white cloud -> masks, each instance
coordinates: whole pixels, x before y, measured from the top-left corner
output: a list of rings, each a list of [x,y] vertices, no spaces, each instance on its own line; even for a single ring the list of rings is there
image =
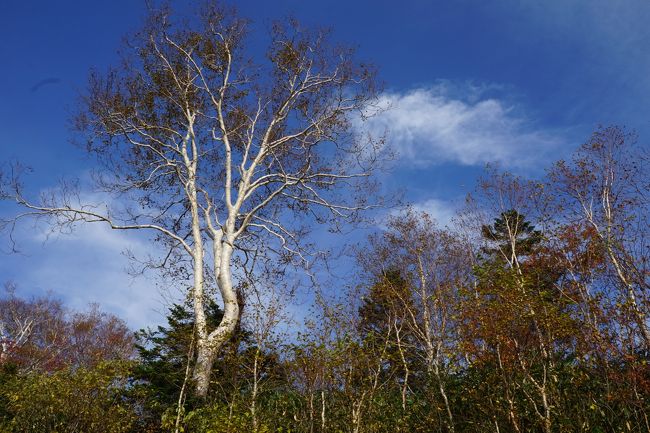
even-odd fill
[[[46,227],[26,225],[17,233],[22,251],[28,255],[9,255],[4,257],[0,269],[0,275],[17,282],[21,296],[41,295],[49,292],[63,300],[66,306],[76,310],[85,310],[90,303],[98,303],[102,310],[112,313],[125,320],[134,329],[153,325],[163,322],[167,301],[151,275],[131,276],[127,271],[131,262],[123,253],[128,250],[137,257],[146,258],[149,253],[155,256],[158,248],[141,233],[115,231],[100,223],[79,225],[72,234],[52,236],[44,243]],[[178,292],[171,295],[178,297]]]
[[[414,204],[412,205],[413,209],[419,212],[424,212],[437,222],[440,227],[446,227],[451,226],[452,220],[455,216],[457,207],[454,202],[432,198]]]
[[[449,162],[465,165],[481,165],[491,162],[496,162],[506,167],[529,167],[549,157],[551,153],[563,144],[563,139],[534,127],[529,119],[518,113],[515,107],[497,98],[482,98],[485,89],[476,86],[454,87],[444,83],[430,87],[413,89],[405,93],[389,92],[382,95],[379,102],[380,112],[366,121],[357,123],[357,128],[369,131],[374,135],[388,134],[387,142],[403,161],[420,167]]]
[[[391,218],[399,217],[409,208],[418,213],[426,213],[436,223],[439,228],[454,229],[454,218],[459,207],[459,202],[456,200],[447,200],[436,198],[430,198],[410,203],[406,206],[394,208],[381,213],[377,218],[376,227],[383,231],[388,230],[387,220]]]

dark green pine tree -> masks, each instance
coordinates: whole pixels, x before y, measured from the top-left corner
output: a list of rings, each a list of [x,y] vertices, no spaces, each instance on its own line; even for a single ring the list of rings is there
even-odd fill
[[[143,403],[143,416],[148,419],[150,425],[158,425],[165,411],[175,408],[189,367],[190,374],[196,358],[194,316],[190,305],[175,304],[170,307],[166,326],[159,325],[156,329],[142,329],[136,333],[136,346],[140,361],[133,374],[135,382],[134,391]],[[220,307],[213,301],[207,301],[207,312],[208,328],[214,328],[220,323],[223,313]],[[238,327],[236,334],[227,347],[223,348],[221,357],[237,352],[242,342],[247,339],[247,333]],[[190,393],[186,401],[186,408],[192,408],[196,402]],[[215,368],[213,374],[217,375],[222,370]],[[186,389],[191,392],[192,387],[188,384]],[[219,365],[218,359],[215,367]]]
[[[366,348],[372,349],[378,353],[383,352],[386,359],[384,367],[386,376],[393,375],[399,381],[403,374],[404,365],[395,335],[395,328],[400,329],[400,337],[403,353],[407,362],[412,370],[418,370],[421,366],[417,366],[416,353],[419,349],[417,341],[409,326],[405,325],[407,321],[407,310],[416,311],[410,285],[399,269],[391,268],[379,275],[370,287],[359,309],[359,331],[363,339],[363,343]],[[412,375],[410,380],[416,379]]]
[[[510,258],[516,256],[527,278],[527,283],[538,290],[551,293],[556,282],[565,271],[557,266],[556,252],[544,245],[542,232],[536,229],[532,223],[526,220],[524,215],[515,210],[508,210],[495,219],[493,225],[485,225],[481,227],[482,237],[488,241],[488,245],[482,248],[483,255],[481,267],[490,272],[500,274],[496,270],[506,271],[505,263],[506,257]]]
[[[395,269],[388,269],[379,276],[370,287],[367,296],[364,296],[362,304],[359,309],[360,324],[360,332],[366,337],[382,338],[389,333],[388,330],[389,326],[388,319],[391,314],[395,314],[394,309],[402,303],[404,299],[410,299],[409,291],[406,281],[399,270]]]
[[[535,229],[534,225],[525,219],[524,215],[520,214],[517,210],[511,209],[500,214],[494,221],[493,225],[483,225],[481,228],[481,233],[484,238],[489,241],[492,245],[482,249],[485,254],[489,256],[499,256],[505,252],[511,256],[513,246],[510,239],[515,239],[516,256],[526,256],[531,254],[535,248],[542,240],[542,235],[541,231]]]
[[[516,286],[521,277],[511,268],[515,258],[526,276],[526,285],[529,289],[546,290],[561,276],[561,272],[553,264],[543,246],[543,233],[514,208],[501,213],[491,225],[482,225],[481,230],[481,236],[488,242],[481,248],[478,265],[474,267],[474,273],[484,286],[497,285]]]

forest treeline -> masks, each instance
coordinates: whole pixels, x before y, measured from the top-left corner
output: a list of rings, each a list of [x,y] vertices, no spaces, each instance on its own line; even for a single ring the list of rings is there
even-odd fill
[[[623,129],[612,127],[599,130],[567,160],[555,163],[542,180],[532,181],[491,168],[450,227],[441,227],[428,214],[409,209],[381,220],[381,229],[357,249],[354,284],[329,290],[337,297],[320,296],[303,324],[291,324],[281,292],[257,298],[240,296],[241,319],[231,340],[220,350],[212,370],[208,397],[196,396],[191,383],[197,351],[193,310],[189,303],[171,306],[164,326],[132,333],[122,320],[93,308],[85,312],[71,312],[53,298],[21,299],[11,287],[0,303],[1,432],[494,432],[649,432],[650,416],[650,291],[648,209],[650,188],[645,150]],[[206,297],[207,319],[211,327],[219,323],[224,312]],[[298,331],[286,333],[287,324]]]

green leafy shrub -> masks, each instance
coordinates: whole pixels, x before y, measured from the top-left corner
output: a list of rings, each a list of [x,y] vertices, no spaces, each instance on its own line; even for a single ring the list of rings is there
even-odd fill
[[[7,387],[4,392],[7,402],[7,409],[12,418],[6,425],[7,431],[30,433],[62,433],[66,432],[101,433],[109,432],[118,433],[131,431],[136,419],[134,408],[124,397],[124,391],[128,385],[128,379],[130,371],[130,364],[126,362],[99,363],[95,368],[66,369],[50,374],[31,374],[15,378]]]

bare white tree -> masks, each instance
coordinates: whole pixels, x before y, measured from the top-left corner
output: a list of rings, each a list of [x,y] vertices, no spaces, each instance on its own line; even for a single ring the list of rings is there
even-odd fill
[[[650,350],[650,300],[649,294],[650,282],[648,264],[650,260],[650,252],[647,230],[650,225],[649,214],[648,186],[650,182],[647,172],[647,153],[636,145],[635,136],[618,127],[607,127],[597,131],[574,154],[572,161],[559,161],[551,172],[555,195],[559,196],[560,207],[570,222],[588,227],[598,241],[599,247],[607,261],[606,273],[616,293],[615,300],[624,314],[629,316],[636,327],[635,337],[646,350]]]
[[[290,327],[293,321],[286,306],[291,303],[292,292],[282,290],[282,286],[274,285],[266,287],[261,284],[254,288],[245,303],[246,311],[243,315],[243,320],[245,324],[245,329],[249,330],[252,345],[248,362],[250,395],[249,410],[251,415],[253,432],[257,433],[260,429],[260,424],[258,406],[260,394],[264,392],[267,384],[273,376],[272,368],[276,366],[273,356],[281,346],[289,337],[287,331],[279,328],[283,326]]]
[[[8,359],[10,352],[25,345],[28,341],[33,331],[34,326],[38,319],[37,315],[21,314],[20,304],[16,299],[14,295],[15,288],[12,283],[5,283],[5,289],[10,297],[0,301],[0,366]]]
[[[458,314],[459,300],[458,290],[468,281],[469,258],[465,247],[454,234],[440,229],[428,214],[417,212],[409,208],[404,212],[388,219],[385,233],[370,238],[370,251],[363,251],[359,256],[359,263],[371,281],[375,281],[374,289],[379,300],[386,305],[388,317],[394,316],[391,320],[395,342],[404,371],[402,382],[402,405],[405,410],[409,375],[409,362],[404,352],[410,352],[420,358],[432,383],[436,383],[447,417],[447,427],[450,432],[454,432],[454,419],[446,388],[445,376],[450,373],[450,366],[455,364],[459,357],[458,349],[454,347],[458,339],[455,318]]]
[[[371,141],[354,135],[351,127],[376,96],[371,67],[353,62],[353,51],[330,44],[326,32],[308,32],[294,21],[273,25],[265,61],[256,64],[246,56],[247,22],[229,10],[207,6],[198,17],[179,23],[171,20],[167,10],[153,12],[143,29],[130,40],[121,66],[104,74],[93,73],[75,125],[87,140],[87,150],[101,161],[102,170],[93,176],[99,190],[119,199],[101,203],[87,203],[76,184],[66,184],[59,190],[35,200],[28,199],[14,176],[4,191],[26,211],[5,224],[10,226],[25,217],[48,217],[57,228],[69,228],[78,223],[103,223],[116,230],[150,230],[169,251],[159,265],[178,277],[190,277],[197,331],[197,361],[193,376],[198,396],[208,393],[210,373],[217,351],[230,338],[240,317],[235,266],[265,263],[261,258],[276,257],[285,264],[310,262],[303,228],[312,223],[356,218],[369,204]],[[211,286],[217,287],[224,306],[224,318],[216,329],[207,329],[204,302]]]

